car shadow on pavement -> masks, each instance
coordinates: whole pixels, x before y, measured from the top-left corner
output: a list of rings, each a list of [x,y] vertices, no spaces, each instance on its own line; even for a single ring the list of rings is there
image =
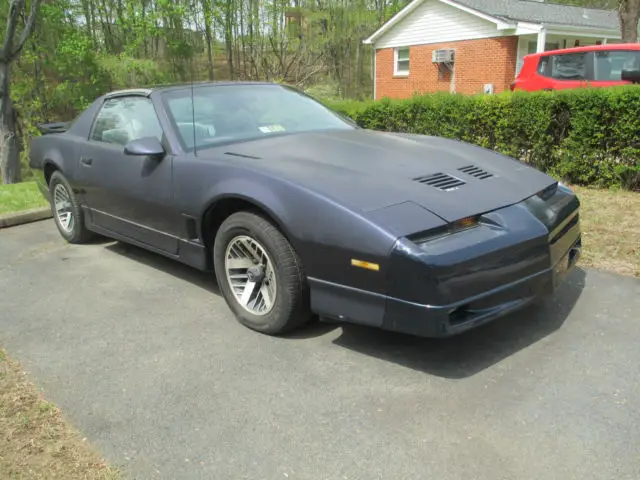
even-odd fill
[[[220,295],[215,276],[213,272],[209,273],[201,271],[167,257],[149,251],[139,247],[118,241],[105,247],[107,250],[158,270],[165,273],[181,279],[217,295]]]
[[[314,322],[285,336],[289,341],[303,341],[319,337],[341,328],[341,334],[332,341],[337,346],[444,378],[459,379],[472,376],[529,346],[561,328],[580,296],[585,284],[586,272],[580,268],[575,268],[553,296],[513,314],[457,336],[443,339],[422,338],[358,325],[319,321]],[[181,279],[215,294],[220,295],[214,274],[202,272],[173,260],[126,243],[116,242],[105,246],[109,251]]]
[[[334,340],[335,344],[351,350],[444,378],[460,379],[472,376],[527,347],[560,329],[577,302],[585,286],[586,272],[580,268],[575,268],[554,295],[517,312],[457,336],[441,339],[433,339],[423,338],[354,325],[343,325],[341,335]]]

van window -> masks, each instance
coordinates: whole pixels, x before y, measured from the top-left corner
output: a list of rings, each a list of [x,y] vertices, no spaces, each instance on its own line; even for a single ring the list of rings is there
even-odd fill
[[[547,67],[549,58],[547,57],[540,57],[539,63],[537,68],[537,72],[538,74],[543,76],[547,76],[546,71],[547,73]]]
[[[640,51],[635,50],[615,51],[595,51],[594,80],[599,81],[621,81],[622,70],[635,71],[640,70]]]
[[[551,58],[551,76],[556,79],[561,80],[584,80],[586,77],[586,53],[573,53],[571,54],[553,55]]]

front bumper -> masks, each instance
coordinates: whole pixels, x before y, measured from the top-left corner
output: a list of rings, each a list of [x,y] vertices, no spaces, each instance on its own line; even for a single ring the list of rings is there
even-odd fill
[[[379,272],[384,288],[377,291],[310,278],[312,311],[323,317],[427,337],[451,336],[484,324],[521,308],[536,299],[553,293],[577,262],[581,254],[579,200],[568,188],[561,186],[526,199],[519,203],[478,215],[475,222],[466,228],[445,232],[433,228],[399,236]]]
[[[579,259],[581,252],[581,236],[578,198],[569,190],[562,186],[549,198],[533,197],[519,204],[504,208],[482,216],[482,223],[477,227],[452,238],[422,244],[418,250],[405,241],[392,256],[389,288],[382,328],[424,336],[450,336],[486,323],[523,307],[535,299],[553,293]],[[404,275],[415,280],[408,282],[399,280]]]
[[[463,299],[447,305],[425,305],[387,297],[385,312],[382,328],[389,330],[427,337],[445,337],[455,335],[487,323],[520,309],[537,299],[554,293],[580,258],[581,252],[581,238],[579,237],[569,247],[561,258],[550,268],[471,297]]]

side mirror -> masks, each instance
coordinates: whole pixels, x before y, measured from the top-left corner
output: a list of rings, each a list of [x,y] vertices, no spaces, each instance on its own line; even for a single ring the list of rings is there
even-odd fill
[[[124,151],[126,155],[138,156],[163,157],[166,153],[164,148],[160,142],[156,137],[145,137],[131,141],[125,146]]]
[[[632,83],[636,84],[640,83],[640,70],[623,70],[621,73],[621,80],[626,81],[632,82]]]

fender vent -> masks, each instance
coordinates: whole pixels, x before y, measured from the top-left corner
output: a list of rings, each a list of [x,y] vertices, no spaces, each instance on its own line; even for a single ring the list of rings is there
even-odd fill
[[[486,171],[478,167],[471,165],[462,167],[457,170],[482,180],[490,178],[494,176],[493,174]]]
[[[444,191],[449,191],[454,190],[465,184],[465,182],[459,179],[449,175],[442,173],[437,173],[433,174],[414,178],[414,180],[420,183],[434,187]]]

